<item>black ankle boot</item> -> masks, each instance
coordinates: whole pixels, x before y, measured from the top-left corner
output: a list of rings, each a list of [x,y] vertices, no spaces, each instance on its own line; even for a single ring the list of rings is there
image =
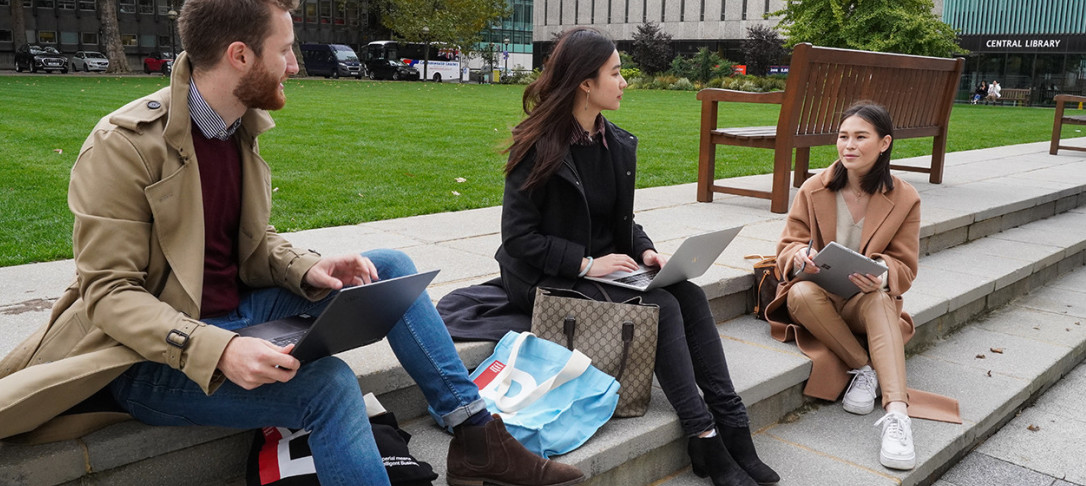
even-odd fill
[[[688,453],[690,457],[693,471],[698,477],[709,477],[714,486],[756,486],[754,480],[737,464],[723,444],[721,437],[719,435],[709,438],[691,437],[688,441]]]
[[[758,456],[753,443],[749,427],[729,427],[718,424],[718,431],[725,446],[732,457],[741,468],[748,473],[753,480],[760,484],[773,484],[779,482],[780,478],[778,474],[767,465],[762,462]]]

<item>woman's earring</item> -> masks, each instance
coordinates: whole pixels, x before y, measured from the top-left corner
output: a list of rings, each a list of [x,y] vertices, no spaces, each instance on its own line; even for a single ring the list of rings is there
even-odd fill
[[[586,92],[586,97],[584,110],[587,111],[589,106],[588,102],[590,94],[590,90]]]

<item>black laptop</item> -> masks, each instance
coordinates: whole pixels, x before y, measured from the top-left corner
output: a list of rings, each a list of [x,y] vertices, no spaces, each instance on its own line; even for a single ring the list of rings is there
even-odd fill
[[[295,344],[291,354],[301,362],[307,362],[378,341],[385,337],[436,276],[438,270],[405,276],[342,289],[325,308],[319,316],[304,314],[267,322],[240,329],[238,333],[243,336],[262,338],[280,346]]]

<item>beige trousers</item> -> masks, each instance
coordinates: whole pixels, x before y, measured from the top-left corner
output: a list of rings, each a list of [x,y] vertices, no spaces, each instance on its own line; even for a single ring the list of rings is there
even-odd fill
[[[787,305],[793,321],[806,329],[840,358],[849,368],[858,369],[869,363],[876,371],[882,395],[882,404],[898,401],[908,403],[904,349],[904,343],[899,322],[900,318],[893,298],[887,293],[882,291],[859,293],[847,300],[829,292],[811,282],[801,281],[792,285],[788,291]],[[857,335],[867,335],[867,349],[860,342]]]

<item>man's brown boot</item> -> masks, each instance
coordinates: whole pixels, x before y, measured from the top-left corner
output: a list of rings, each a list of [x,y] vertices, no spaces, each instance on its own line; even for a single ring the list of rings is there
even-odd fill
[[[536,455],[527,449],[508,433],[500,417],[496,414],[491,421],[481,426],[464,425],[454,428],[454,437],[450,443],[447,461],[447,481],[450,486],[482,486],[484,482],[505,486],[561,486],[577,484],[584,480],[584,474],[575,467],[548,460]]]

